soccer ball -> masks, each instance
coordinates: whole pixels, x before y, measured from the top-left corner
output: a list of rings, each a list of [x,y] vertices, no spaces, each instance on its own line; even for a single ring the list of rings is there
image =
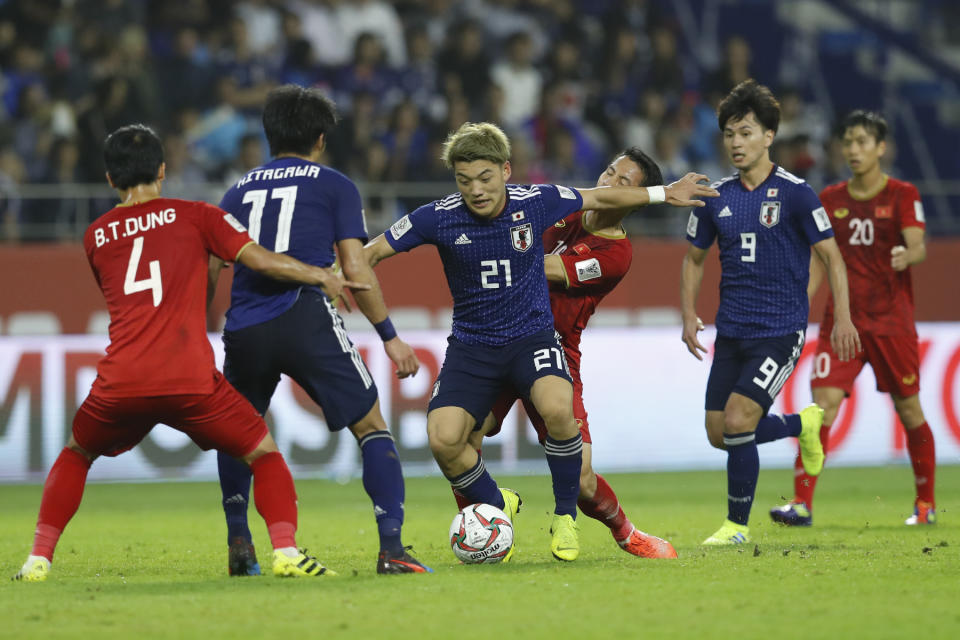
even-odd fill
[[[452,522],[449,535],[452,549],[457,558],[466,564],[495,563],[502,561],[511,549],[514,541],[512,524],[506,514],[500,509],[489,504],[471,504],[457,513]]]

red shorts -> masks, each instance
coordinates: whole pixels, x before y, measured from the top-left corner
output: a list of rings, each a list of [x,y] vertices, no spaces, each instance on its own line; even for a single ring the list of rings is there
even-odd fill
[[[514,404],[518,399],[522,402],[523,406],[535,429],[541,444],[545,441],[547,433],[544,421],[528,398],[522,398],[511,388],[507,388],[498,396],[491,411],[494,415],[495,425],[487,437],[494,436],[500,432],[503,420]],[[573,383],[573,413],[584,443],[592,444],[587,416],[582,397],[582,384],[580,380],[579,373],[571,368],[570,372]]]
[[[105,398],[91,393],[84,401],[74,418],[72,431],[74,439],[87,452],[94,455],[116,456],[134,447],[160,422],[187,434],[201,449],[218,449],[236,458],[241,458],[252,452],[268,432],[265,422],[248,401],[226,381],[220,373],[216,371],[213,392],[209,394],[188,394],[165,396],[119,398]]]
[[[919,393],[919,358],[917,337],[913,335],[876,335],[864,333],[859,336],[863,349],[851,361],[841,362],[831,348],[828,327],[826,332],[821,329],[811,380],[811,388],[828,387],[841,388],[849,397],[856,378],[866,363],[870,363],[876,378],[878,391],[889,393],[902,397],[908,397]]]

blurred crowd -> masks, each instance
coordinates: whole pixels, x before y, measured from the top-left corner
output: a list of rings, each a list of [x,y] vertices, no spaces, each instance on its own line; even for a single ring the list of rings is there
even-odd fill
[[[0,205],[6,238],[23,240],[75,236],[79,221],[75,201],[18,199],[17,188],[30,184],[103,183],[101,143],[110,130],[131,122],[148,122],[162,135],[166,153],[166,194],[187,196],[202,185],[226,185],[267,158],[258,116],[268,90],[287,82],[320,87],[336,101],[343,120],[329,138],[326,161],[361,183],[413,183],[451,180],[438,158],[445,135],[465,121],[489,120],[501,124],[513,140],[514,181],[591,185],[615,150],[637,144],[660,162],[667,182],[695,169],[716,178],[728,174],[714,112],[717,101],[736,83],[751,76],[751,48],[745,39],[732,34],[712,69],[701,68],[684,51],[671,3],[657,0],[205,0],[28,0],[0,2]],[[841,158],[828,139],[831,114],[821,114],[790,87],[775,86],[784,111],[774,155],[779,164],[819,185],[843,174]],[[383,217],[390,219],[425,199],[395,200]],[[42,225],[35,239],[24,222]]]

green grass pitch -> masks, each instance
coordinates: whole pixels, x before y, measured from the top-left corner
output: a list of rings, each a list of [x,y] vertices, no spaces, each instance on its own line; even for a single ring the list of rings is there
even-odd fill
[[[267,577],[228,579],[223,525],[217,483],[92,484],[60,543],[49,580],[31,585],[0,580],[0,638],[117,638],[130,636],[184,638],[446,638],[450,637],[589,638],[960,638],[960,465],[938,469],[939,524],[911,529],[902,525],[912,508],[912,476],[908,466],[882,468],[828,469],[818,492],[814,528],[788,529],[770,524],[766,512],[791,489],[791,470],[762,472],[751,525],[752,543],[741,548],[704,550],[698,543],[719,526],[725,514],[725,476],[721,471],[608,475],[631,519],[641,528],[672,540],[681,557],[676,561],[639,560],[619,550],[601,524],[580,516],[582,554],[576,563],[562,564],[550,558],[548,530],[552,500],[547,476],[500,477],[501,485],[518,488],[525,501],[517,522],[518,551],[511,565],[458,566],[445,538],[455,509],[447,484],[438,476],[407,481],[405,541],[437,573],[424,576],[375,576],[377,540],[371,508],[358,480],[345,485],[319,480],[300,480],[300,542],[341,574],[336,578],[284,580]],[[29,551],[41,487],[0,485],[0,567],[12,577]],[[269,559],[269,543],[262,520],[250,513],[261,561]]]

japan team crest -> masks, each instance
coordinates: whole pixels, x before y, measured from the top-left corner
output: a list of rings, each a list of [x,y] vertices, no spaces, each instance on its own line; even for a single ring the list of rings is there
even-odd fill
[[[763,226],[770,228],[778,224],[780,217],[780,209],[781,203],[778,201],[764,201],[761,206],[760,221]]]
[[[512,244],[514,249],[521,252],[525,252],[533,245],[532,228],[532,223],[516,226],[510,228]]]

